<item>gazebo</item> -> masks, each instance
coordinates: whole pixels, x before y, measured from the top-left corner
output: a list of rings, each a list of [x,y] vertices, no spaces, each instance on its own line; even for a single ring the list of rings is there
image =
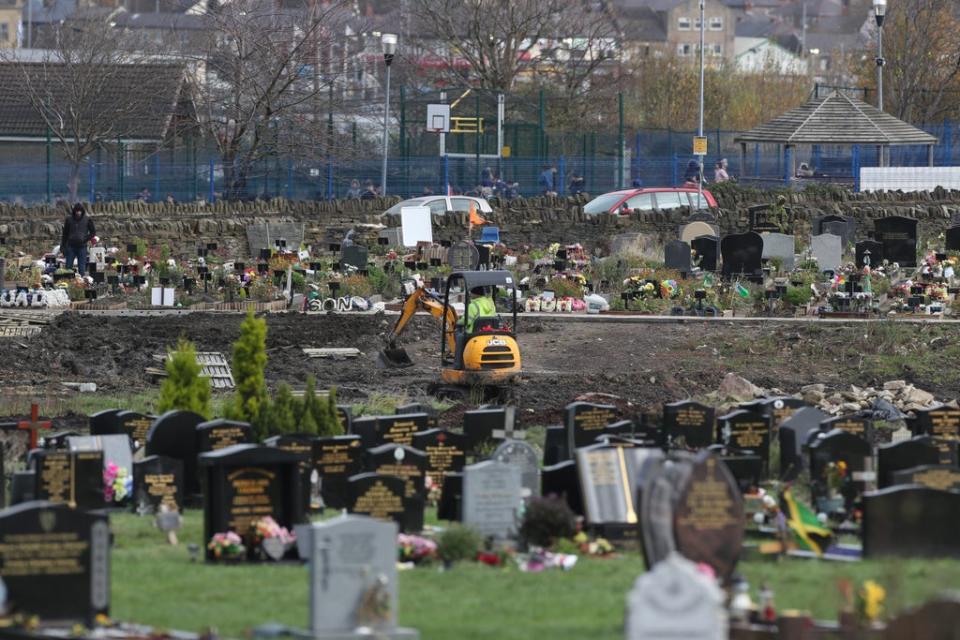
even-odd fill
[[[939,142],[937,138],[860,100],[838,91],[833,91],[824,97],[816,97],[796,108],[735,138],[734,142],[740,144],[740,166],[741,176],[745,175],[747,143],[777,144],[782,146],[791,176],[796,176],[795,155],[791,151],[799,145],[854,145],[877,146],[879,166],[885,166],[886,149],[892,146],[923,145],[927,147],[927,166],[933,166],[933,147]]]

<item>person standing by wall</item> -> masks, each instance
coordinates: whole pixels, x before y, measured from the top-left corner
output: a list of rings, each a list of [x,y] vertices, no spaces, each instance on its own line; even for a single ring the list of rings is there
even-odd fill
[[[95,240],[96,233],[94,223],[87,215],[85,208],[82,203],[76,203],[64,223],[61,241],[61,250],[64,255],[66,269],[73,269],[74,259],[78,262],[77,269],[81,277],[85,276],[87,263],[88,243]]]

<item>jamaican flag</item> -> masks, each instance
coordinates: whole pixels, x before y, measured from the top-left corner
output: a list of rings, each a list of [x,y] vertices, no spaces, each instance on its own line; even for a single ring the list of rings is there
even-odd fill
[[[818,555],[822,555],[831,542],[832,532],[821,524],[814,513],[809,507],[794,499],[789,489],[783,491],[781,498],[781,508],[786,518],[787,524],[794,536],[798,545],[802,548],[813,551]]]

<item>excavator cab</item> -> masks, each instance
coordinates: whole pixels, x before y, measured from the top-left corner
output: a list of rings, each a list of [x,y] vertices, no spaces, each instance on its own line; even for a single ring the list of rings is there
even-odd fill
[[[508,271],[468,271],[452,273],[448,278],[445,292],[441,347],[442,377],[444,383],[462,385],[487,384],[500,384],[508,381],[520,373],[521,359],[516,339],[517,315],[516,291],[512,273]],[[464,293],[464,310],[462,318],[451,312],[450,292],[458,290]],[[497,302],[511,310],[512,316],[502,317]],[[487,304],[474,304],[478,295],[488,298]]]
[[[517,315],[516,293],[512,274],[507,271],[471,271],[453,273],[448,278],[442,300],[438,293],[424,288],[414,281],[403,281],[405,301],[399,318],[393,330],[386,338],[387,348],[380,353],[380,363],[386,366],[397,367],[411,366],[412,362],[404,349],[395,343],[418,310],[426,310],[441,323],[441,379],[446,384],[462,386],[484,385],[497,386],[509,381],[521,372],[521,359],[516,339]],[[464,293],[462,317],[451,302],[451,293]],[[500,308],[507,308],[512,316],[502,317]],[[487,300],[477,300],[481,295]]]

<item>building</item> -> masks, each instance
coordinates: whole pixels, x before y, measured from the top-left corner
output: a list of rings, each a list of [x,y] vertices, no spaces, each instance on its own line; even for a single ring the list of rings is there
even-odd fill
[[[616,0],[614,12],[618,16],[624,47],[627,57],[672,54],[692,60],[698,60],[700,30],[699,13],[699,0]],[[716,64],[734,59],[735,22],[733,11],[721,0],[705,0],[705,58],[708,64]]]

